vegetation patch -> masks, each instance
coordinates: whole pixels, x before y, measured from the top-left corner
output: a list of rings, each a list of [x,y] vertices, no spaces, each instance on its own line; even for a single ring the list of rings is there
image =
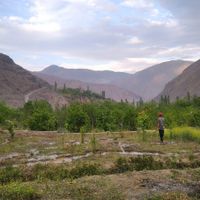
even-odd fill
[[[166,137],[171,139],[174,140],[181,140],[185,142],[190,141],[192,141],[200,143],[200,129],[192,127],[176,127],[178,128],[174,128],[171,130],[167,130],[166,133]]]
[[[180,192],[167,192],[169,193],[164,193],[159,195],[155,195],[152,197],[145,199],[148,200],[192,200],[192,198],[188,196],[188,194]]]
[[[185,162],[178,160],[178,161],[171,159],[167,159],[162,161],[160,160],[156,160],[151,156],[140,156],[136,157],[128,157],[130,158],[119,157],[115,162],[114,166],[110,169],[110,173],[120,173],[128,171],[132,171],[151,170],[171,169],[178,169],[191,168],[195,168],[200,167],[200,163],[199,160],[195,160],[191,162]]]
[[[22,181],[23,179],[23,175],[22,171],[18,168],[15,168],[10,166],[5,168],[0,169],[0,184],[4,184],[14,181]]]
[[[40,194],[34,189],[31,187],[18,182],[13,182],[7,185],[0,186],[0,199],[5,200],[36,200],[41,198]]]

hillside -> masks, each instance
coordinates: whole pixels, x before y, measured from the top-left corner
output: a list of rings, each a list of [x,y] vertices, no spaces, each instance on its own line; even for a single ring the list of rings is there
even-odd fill
[[[108,84],[92,83],[85,82],[78,80],[73,80],[61,78],[56,74],[54,75],[49,75],[39,72],[34,72],[33,74],[46,81],[53,86],[55,83],[56,82],[57,83],[57,87],[62,89],[64,86],[65,83],[66,88],[80,88],[84,90],[88,90],[89,89],[91,91],[101,95],[103,90],[104,92],[105,90],[105,97],[108,98],[112,99],[116,101],[126,100],[126,98],[129,102],[138,101],[140,97],[134,93],[125,89],[123,89],[115,85]]]
[[[12,106],[17,107],[23,106],[23,104],[29,100],[34,99],[44,99],[48,101],[54,106],[57,104],[61,105],[67,103],[65,99],[57,94],[55,92],[51,91],[50,86],[47,82],[33,75],[29,72],[18,65],[8,56],[4,54],[0,53],[0,86],[1,84],[0,91],[0,101],[3,101]]]
[[[141,96],[145,101],[150,100],[156,96],[163,90],[165,85],[171,80],[181,73],[185,68],[189,66],[192,62],[188,61],[176,60],[174,61],[170,61],[161,63],[153,66],[144,70],[138,72],[132,75],[131,77],[124,79],[114,81],[113,84],[117,85],[128,90],[133,91],[137,94]]]
[[[164,89],[156,98],[158,100],[160,99],[161,95],[165,96],[166,94],[167,96],[169,95],[171,101],[175,101],[177,97],[182,98],[188,95],[188,91],[191,96],[195,95],[200,96],[200,78],[199,80],[200,72],[200,60],[199,60],[192,64],[186,69],[177,77],[168,83]]]
[[[146,101],[150,100],[159,94],[164,88],[166,84],[178,75],[187,67],[193,62],[188,61],[175,60],[161,63],[148,68],[133,74],[124,73],[120,72],[106,71],[95,71],[83,69],[68,69],[54,65],[49,66],[40,72],[40,77],[47,81],[51,84],[53,84],[51,78],[45,77],[45,75],[52,76],[55,82],[55,76],[61,79],[66,81],[72,88],[76,87],[87,88],[88,85],[92,91],[98,93],[102,91],[102,90],[106,91],[107,97],[114,99],[118,101],[121,99],[127,99],[131,102],[136,93],[136,100],[139,95]],[[80,81],[77,84],[76,81]],[[100,83],[102,85],[96,85]],[[63,80],[61,85],[63,85]]]
[[[84,82],[94,83],[103,84],[108,84],[112,82],[117,79],[122,78],[122,79],[126,78],[131,77],[131,74],[126,73],[122,72],[104,71],[97,71],[85,69],[70,69],[64,68],[56,65],[52,65],[48,67],[41,71],[43,74],[56,76],[63,79],[68,80],[78,80]]]

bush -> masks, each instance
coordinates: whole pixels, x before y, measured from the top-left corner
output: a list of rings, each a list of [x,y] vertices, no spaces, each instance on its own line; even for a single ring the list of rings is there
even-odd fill
[[[161,161],[157,161],[151,156],[141,156],[143,157],[130,158],[129,162],[133,169],[138,170],[136,171],[145,170],[143,169],[148,170],[158,170],[163,168],[163,165]]]
[[[6,120],[7,129],[8,129],[11,139],[13,139],[15,135],[14,127],[14,123],[12,121],[8,120]]]
[[[156,161],[152,156],[141,156],[143,157],[138,156],[138,157],[123,158],[121,157],[116,160],[114,168],[112,169],[111,170],[112,174],[114,172],[121,173],[126,171],[130,171],[137,170],[135,171],[148,170],[155,170],[162,169],[164,168],[164,164],[160,161]]]
[[[41,196],[40,196],[38,192],[35,191],[32,187],[23,185],[23,184],[17,182],[13,182],[13,183],[7,185],[1,186],[0,187],[0,199],[5,200],[33,200],[40,199]]]
[[[128,160],[125,158],[123,158],[121,157],[117,159],[115,163],[115,169],[114,167],[115,170],[113,171],[120,173],[122,173],[126,171],[130,170],[130,168]]]
[[[93,153],[95,153],[97,149],[97,141],[95,135],[96,134],[92,134],[91,139],[90,137],[90,142],[91,148]]]
[[[70,177],[69,172],[69,170],[65,167],[61,165],[62,166],[46,165],[39,164],[32,167],[33,168],[28,168],[23,170],[24,172],[24,179],[30,181],[38,179],[43,179],[58,180],[62,180]]]
[[[24,180],[29,181],[40,179],[60,180],[67,179],[75,179],[84,176],[88,175],[93,175],[102,174],[103,172],[103,170],[96,164],[85,163],[81,164],[77,164],[74,168],[70,169],[68,169],[68,167],[64,165],[59,166],[49,165],[43,165],[39,164],[34,166],[35,167],[23,169],[23,174]]]
[[[50,113],[49,113],[45,111],[38,111],[34,113],[30,119],[28,123],[29,124],[29,128],[32,130],[48,131],[52,130],[56,130],[57,126],[57,122],[55,116]]]
[[[5,167],[7,168],[0,169],[0,183],[3,184],[10,183],[8,182],[14,181],[18,181],[23,180],[23,175],[20,169],[19,168],[9,167]]]
[[[82,106],[78,104],[73,104],[75,105],[71,105],[68,109],[67,118],[67,129],[72,132],[88,132],[86,131],[90,130],[89,125],[89,119],[88,115],[84,112]]]
[[[94,175],[98,175],[103,173],[99,166],[96,164],[91,164],[86,163],[78,165],[76,167],[71,169],[70,174],[71,178],[78,178],[84,176]]]
[[[55,116],[55,112],[53,110],[51,106],[48,102],[42,100],[38,100],[40,101],[29,102],[24,105],[23,112],[23,116],[24,126],[29,128],[32,130],[46,131],[55,130],[57,129],[57,120]]]

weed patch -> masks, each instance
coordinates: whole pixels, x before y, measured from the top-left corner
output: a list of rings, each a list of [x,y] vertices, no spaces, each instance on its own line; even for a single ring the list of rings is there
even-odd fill
[[[188,127],[176,127],[178,128],[174,128],[166,131],[165,137],[170,139],[171,140],[181,140],[185,142],[190,141],[192,141],[200,143],[200,129],[196,128]]]
[[[7,185],[0,186],[0,199],[7,200],[34,200],[39,199],[41,198],[40,194],[31,187],[30,186],[26,186],[22,184],[17,182],[14,182]]]
[[[186,193],[176,192],[168,192],[170,193],[166,193],[161,195],[156,195],[152,197],[146,199],[149,200],[192,200]]]
[[[136,171],[147,170],[156,170],[163,169],[164,167],[162,162],[161,161],[157,161],[151,156],[143,156],[141,157],[134,157],[136,158],[131,157],[127,159],[128,158],[123,158],[121,157],[116,160],[115,165],[111,170],[111,172],[119,173],[127,171],[131,171],[136,170]]]
[[[0,169],[0,184],[5,184],[9,182],[15,181],[19,181],[23,180],[23,175],[20,169],[19,168],[15,168],[10,166],[5,168]]]

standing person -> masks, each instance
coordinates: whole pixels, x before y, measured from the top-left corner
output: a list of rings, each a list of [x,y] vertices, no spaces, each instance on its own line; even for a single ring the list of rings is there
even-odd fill
[[[157,126],[159,131],[160,141],[162,143],[163,143],[164,133],[164,127],[165,129],[164,124],[164,120],[163,113],[160,112],[158,115],[158,122]]]

